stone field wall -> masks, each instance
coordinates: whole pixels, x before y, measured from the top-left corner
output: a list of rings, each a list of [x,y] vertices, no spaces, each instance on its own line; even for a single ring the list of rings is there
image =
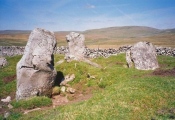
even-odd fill
[[[109,57],[111,55],[116,55],[122,53],[124,53],[132,47],[133,46],[124,46],[117,49],[112,48],[106,49],[90,49],[86,47],[84,52],[85,56],[85,57],[90,58],[103,57]],[[9,56],[22,55],[24,51],[24,48],[26,47],[12,46],[0,46],[0,56]],[[156,47],[156,51],[157,55],[160,55],[171,56],[175,57],[175,48],[165,47]],[[59,46],[61,47],[57,47],[56,51],[55,49],[55,54],[66,54],[68,51],[68,47],[66,46]]]

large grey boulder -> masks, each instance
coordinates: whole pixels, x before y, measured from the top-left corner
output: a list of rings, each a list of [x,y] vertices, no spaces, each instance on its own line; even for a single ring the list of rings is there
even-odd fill
[[[2,68],[8,64],[8,63],[6,59],[7,58],[1,57],[0,58],[0,68]]]
[[[159,68],[159,67],[156,55],[155,48],[152,43],[146,42],[140,42],[136,43],[132,48],[131,46],[131,49],[126,52],[126,60],[128,64],[128,67],[132,67],[133,63],[134,64],[135,68],[141,70],[155,70],[153,69]]]
[[[66,36],[66,38],[68,45],[68,52],[65,56],[65,59],[69,61],[70,60],[80,60],[84,58],[85,47],[84,42],[85,38],[84,35],[78,33],[72,32]]]
[[[25,48],[24,53],[24,54],[21,59],[17,64],[17,85],[16,98],[17,100],[21,99],[25,99],[30,97],[33,96],[43,95],[50,96],[52,93],[52,87],[57,73],[54,67],[54,58],[53,54],[54,50],[56,47],[56,39],[53,32],[48,31],[43,29],[37,28],[32,31],[29,37],[29,39]]]

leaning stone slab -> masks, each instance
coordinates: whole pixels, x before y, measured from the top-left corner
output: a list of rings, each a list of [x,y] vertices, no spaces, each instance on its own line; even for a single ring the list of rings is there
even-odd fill
[[[52,93],[52,86],[53,86],[56,75],[56,71],[54,67],[54,57],[53,53],[55,48],[56,48],[56,39],[53,32],[48,31],[44,29],[37,28],[32,31],[29,37],[29,39],[25,48],[24,53],[24,54],[21,59],[17,64],[17,85],[16,98],[17,100],[21,99],[25,99],[34,96],[44,95],[45,96],[50,96]]]
[[[132,67],[133,63],[135,67],[135,68],[141,70],[153,70],[157,68],[159,68],[159,67],[156,55],[155,48],[152,43],[146,42],[140,42],[136,43],[133,47],[132,46],[130,50],[126,52],[126,60],[128,64],[128,67]]]

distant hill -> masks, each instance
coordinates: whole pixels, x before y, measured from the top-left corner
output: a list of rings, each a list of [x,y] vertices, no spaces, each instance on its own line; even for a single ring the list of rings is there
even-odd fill
[[[100,45],[100,47],[116,47],[124,45],[133,44],[139,41],[148,41],[153,43],[156,45],[166,46],[175,47],[175,29],[162,29],[164,30],[149,27],[143,26],[125,26],[123,27],[111,27],[98,29],[94,29],[83,31],[74,31],[81,33],[85,35],[85,43],[87,46],[91,46],[95,45],[95,47]],[[1,29],[0,34],[0,45],[2,40],[4,42],[2,43],[9,42],[10,44],[14,44],[14,41],[18,43],[20,42],[24,42],[23,43],[18,45],[22,45],[26,44],[29,35],[31,31],[29,30],[8,30],[2,31]],[[57,39],[58,46],[65,45],[67,45],[65,38],[65,36],[71,32],[72,31],[58,31],[54,32]]]
[[[30,34],[31,30],[0,30],[0,34]]]
[[[149,27],[137,26],[126,26],[122,27],[113,27],[105,28],[90,30],[85,31],[82,33],[89,35],[94,34],[98,34],[108,37],[136,37],[147,36],[159,33],[161,30]]]
[[[89,30],[82,32],[86,37],[86,45],[93,45],[91,44],[99,45],[103,48],[109,48],[105,46],[118,47],[124,45],[133,44],[140,41],[146,41],[151,42],[156,45],[165,46],[175,47],[175,29],[165,29],[163,30],[149,27],[143,26],[125,26],[123,27],[113,27],[97,29]],[[97,47],[96,45],[95,47]]]

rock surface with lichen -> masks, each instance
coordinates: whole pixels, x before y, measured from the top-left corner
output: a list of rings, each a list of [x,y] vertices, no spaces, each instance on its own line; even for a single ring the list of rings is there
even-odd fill
[[[37,28],[32,31],[29,37],[29,39],[25,48],[24,54],[21,59],[17,64],[17,85],[16,98],[17,100],[24,99],[28,98],[32,96],[38,96],[42,95],[49,96],[52,94],[52,87],[57,73],[54,67],[54,56],[53,54],[56,47],[56,39],[54,33],[46,30],[45,29]]]
[[[132,48],[131,46],[131,49],[126,52],[126,59],[128,66],[128,67],[132,67],[134,65],[136,69],[143,70],[153,70],[157,68],[159,68],[159,67],[156,54],[154,45],[152,43],[146,42],[140,42],[136,43]]]

